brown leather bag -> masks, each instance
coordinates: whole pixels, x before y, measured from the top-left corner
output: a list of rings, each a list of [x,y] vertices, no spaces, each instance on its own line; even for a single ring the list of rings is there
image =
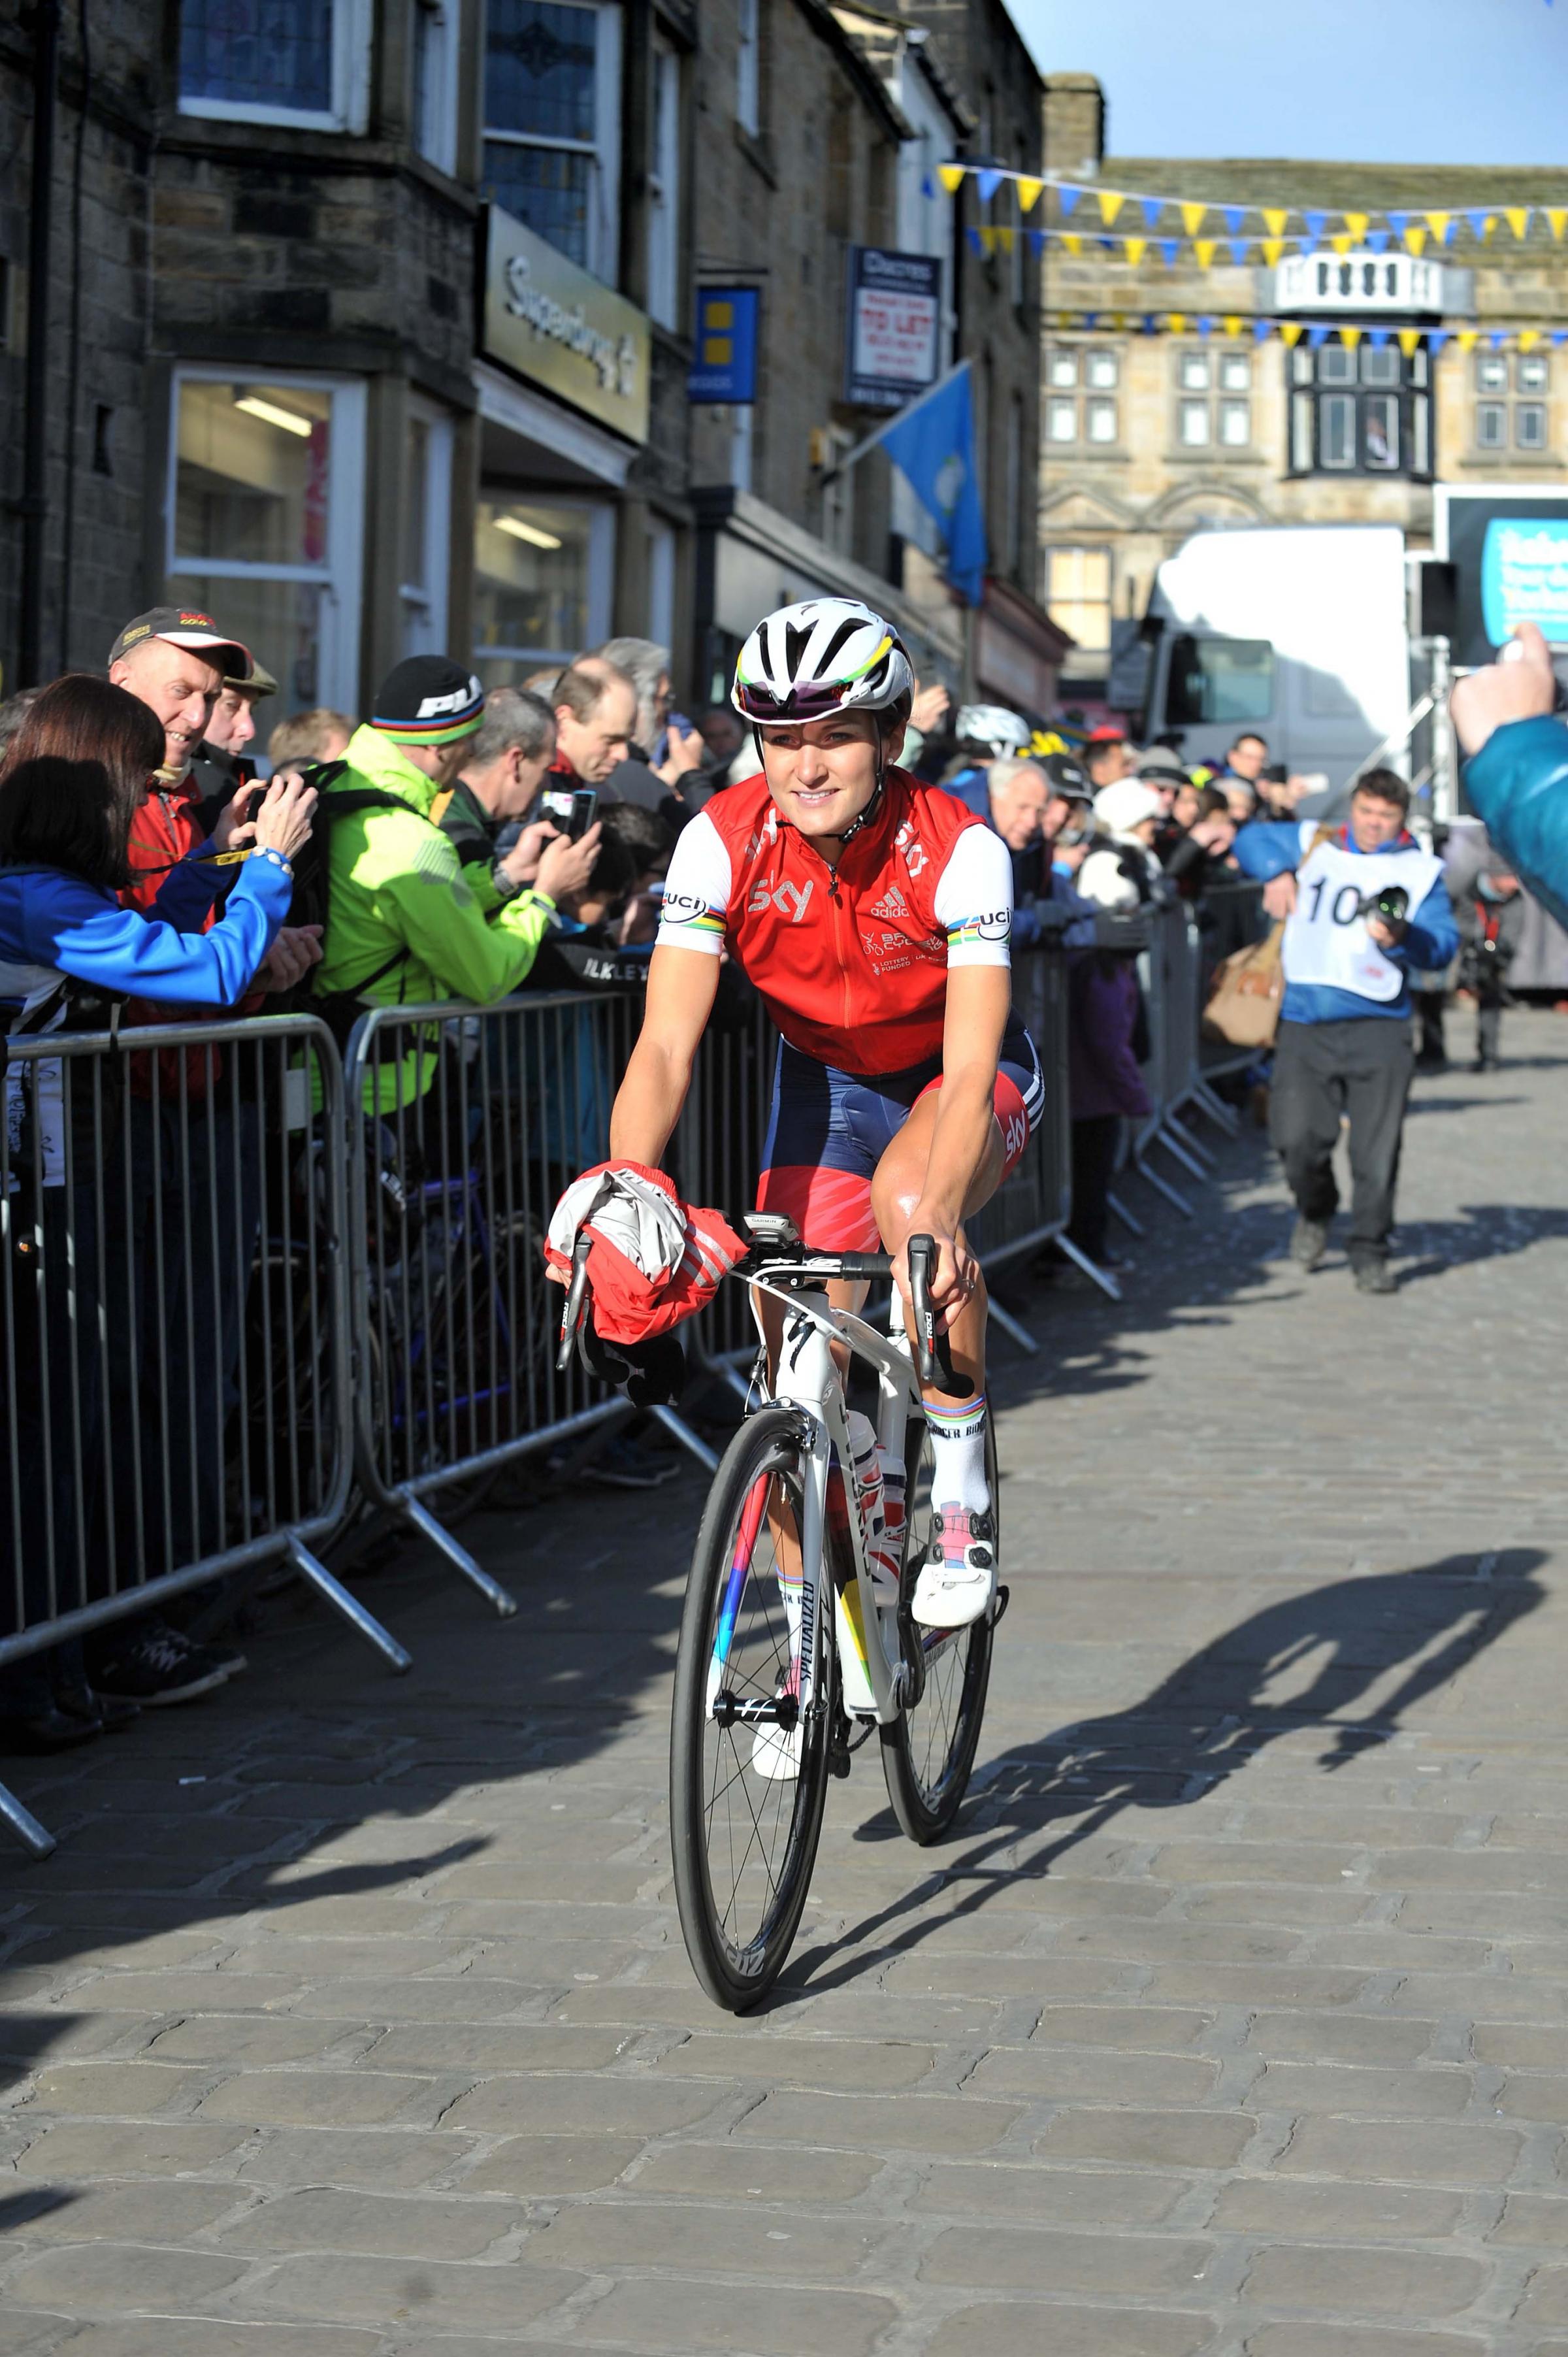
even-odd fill
[[[1217,968],[1203,1017],[1204,1031],[1237,1047],[1265,1049],[1274,1041],[1284,986],[1282,962],[1283,921],[1274,922],[1264,940],[1229,955]]]

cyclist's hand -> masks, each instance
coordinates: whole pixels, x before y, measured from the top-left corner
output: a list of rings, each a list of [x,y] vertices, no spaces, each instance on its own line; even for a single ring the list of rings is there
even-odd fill
[[[1294,872],[1286,871],[1271,879],[1264,888],[1262,901],[1265,911],[1274,920],[1288,919],[1295,908],[1297,893],[1296,878]]]
[[[932,1305],[939,1314],[939,1324],[943,1330],[949,1330],[974,1292],[980,1275],[978,1261],[968,1246],[947,1231],[946,1216],[932,1213],[918,1204],[909,1221],[909,1235],[929,1234],[937,1243],[938,1258],[929,1290]],[[911,1302],[907,1246],[901,1247],[894,1261],[894,1279],[906,1304]]]

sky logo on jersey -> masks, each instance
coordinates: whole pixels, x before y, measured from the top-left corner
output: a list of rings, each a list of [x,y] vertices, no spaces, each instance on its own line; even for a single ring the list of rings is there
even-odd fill
[[[809,879],[802,888],[786,880],[771,891],[766,883],[759,883],[754,889],[748,903],[748,912],[755,914],[760,913],[770,906],[797,924],[802,921],[806,909],[814,888],[814,879]]]

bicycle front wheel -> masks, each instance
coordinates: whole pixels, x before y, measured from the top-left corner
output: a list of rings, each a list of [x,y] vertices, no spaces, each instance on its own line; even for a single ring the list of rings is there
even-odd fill
[[[993,1620],[990,1614],[956,1632],[923,1631],[927,1675],[920,1703],[881,1728],[882,1758],[889,1798],[902,1830],[922,1846],[936,1841],[951,1826],[964,1796],[979,1741],[991,1668]],[[932,1452],[928,1426],[910,1429],[907,1479],[907,1563],[918,1566],[929,1544],[933,1509],[931,1491]],[[1000,1530],[999,1485],[993,1435],[987,1431],[986,1460],[992,1511]]]
[[[805,1458],[795,1416],[782,1408],[764,1408],[735,1434],[715,1476],[696,1543],[680,1636],[671,1728],[671,1817],[674,1874],[683,1936],[698,1981],[716,2004],[736,2013],[760,2001],[786,1962],[805,1901],[822,1823],[835,1687],[836,1649],[821,1614],[804,1640],[811,1696],[802,1709],[798,1587],[780,1585],[780,1569],[798,1577]],[[824,1565],[820,1587],[831,1611],[831,1590]]]

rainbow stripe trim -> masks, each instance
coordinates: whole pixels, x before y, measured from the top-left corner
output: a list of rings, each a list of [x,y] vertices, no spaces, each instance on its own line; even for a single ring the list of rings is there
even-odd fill
[[[970,919],[947,928],[949,948],[969,943],[977,943],[984,939],[981,919]]]

